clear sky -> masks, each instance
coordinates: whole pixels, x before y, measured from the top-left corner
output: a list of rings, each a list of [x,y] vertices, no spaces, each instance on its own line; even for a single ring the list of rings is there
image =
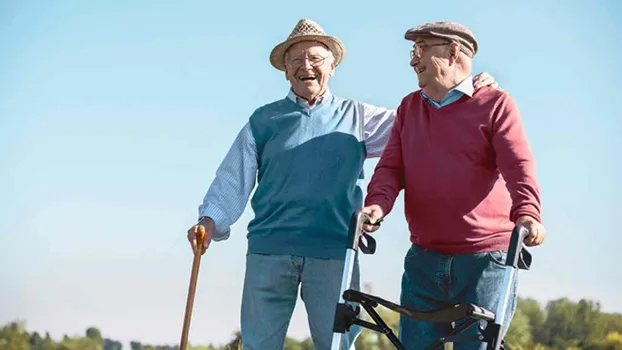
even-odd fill
[[[604,311],[622,312],[622,286],[620,218],[622,187],[620,103],[622,7],[619,1],[447,1],[441,2],[399,1],[317,1],[304,3],[287,1],[102,1],[5,1],[0,1],[0,303],[0,324],[24,318],[30,331],[50,331],[53,337],[80,334],[91,324],[100,328],[104,336],[123,341],[176,344],[180,336],[192,258],[184,232],[196,221],[197,208],[231,142],[256,107],[286,96],[288,85],[283,74],[269,66],[269,51],[288,35],[300,18],[316,19],[328,33],[342,38],[348,53],[329,84],[335,94],[395,108],[403,96],[417,88],[417,78],[408,65],[410,45],[402,36],[408,28],[428,21],[453,19],[474,29],[481,46],[475,60],[475,72],[488,71],[517,100],[537,162],[548,240],[534,251],[533,270],[521,274],[520,295],[544,301],[560,297],[587,298],[601,302]],[[193,343],[226,342],[238,327],[246,244],[244,228],[253,215],[248,209],[233,229],[231,240],[214,244],[202,262],[190,338]],[[409,246],[401,199],[377,236],[378,253],[362,257],[363,282],[372,284],[374,293],[398,301],[403,255]],[[288,334],[299,339],[309,335],[302,303],[297,308]],[[368,177],[377,162],[369,161],[366,166]]]

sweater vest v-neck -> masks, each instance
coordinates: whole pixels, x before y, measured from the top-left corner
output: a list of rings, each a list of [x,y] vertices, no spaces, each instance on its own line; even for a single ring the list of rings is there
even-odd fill
[[[258,185],[250,203],[256,216],[248,224],[248,252],[262,254],[282,254],[331,259],[344,259],[349,220],[353,212],[362,206],[362,192],[363,166],[366,156],[363,132],[363,107],[361,103],[347,99],[331,96],[312,109],[301,106],[287,98],[268,104],[257,109],[250,118],[250,126],[255,139],[258,156]]]

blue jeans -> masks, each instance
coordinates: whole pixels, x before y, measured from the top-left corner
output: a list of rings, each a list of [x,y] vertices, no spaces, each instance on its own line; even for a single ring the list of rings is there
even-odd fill
[[[283,350],[287,331],[297,299],[299,286],[308,317],[311,336],[316,350],[327,350],[331,348],[335,310],[339,297],[344,264],[344,260],[331,260],[283,255],[270,255],[248,254],[247,258],[241,310],[241,333],[244,350]],[[354,325],[342,338],[342,349],[349,349],[360,331],[360,327]],[[355,260],[352,278],[351,288],[359,291],[359,262]]]
[[[425,249],[413,244],[406,255],[404,265],[405,270],[402,278],[401,305],[419,311],[428,311],[450,306],[460,303],[471,303],[495,312],[502,293],[505,271],[504,263],[508,253],[500,251],[457,255],[447,255]],[[400,318],[399,337],[407,349],[424,349],[440,338],[449,334],[452,328],[451,324],[423,322],[404,316]],[[515,278],[512,288],[504,325],[504,335],[507,330],[516,308],[516,295],[517,279]],[[453,349],[486,349],[486,342],[456,342]],[[465,335],[478,335],[477,323],[460,334]],[[481,326],[486,326],[485,322],[481,320]]]

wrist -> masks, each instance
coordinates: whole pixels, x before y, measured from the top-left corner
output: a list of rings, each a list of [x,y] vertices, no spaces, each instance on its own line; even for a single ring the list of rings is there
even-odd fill
[[[214,221],[211,217],[207,216],[202,216],[204,217],[201,217],[198,224],[205,226],[209,225],[211,226],[215,226],[215,222]]]
[[[516,225],[523,225],[532,226],[534,225],[542,227],[543,231],[544,229],[545,231],[543,223],[538,218],[528,214],[524,214],[519,216],[516,222]]]
[[[525,207],[518,208],[514,214],[512,215],[515,220],[516,223],[527,220],[533,220],[539,223],[542,223],[542,221],[540,213],[537,209],[531,206],[523,206]]]
[[[385,217],[384,210],[381,205],[377,204],[374,205],[378,213],[381,217]]]

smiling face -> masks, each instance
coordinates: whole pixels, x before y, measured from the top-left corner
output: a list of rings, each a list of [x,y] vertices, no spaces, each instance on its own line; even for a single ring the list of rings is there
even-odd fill
[[[448,48],[450,43],[441,39],[421,36],[415,40],[411,54],[411,59],[410,64],[416,72],[418,79],[420,88],[424,89],[431,84],[436,84],[440,83],[447,70],[449,69],[451,56]]]
[[[323,44],[313,41],[304,41],[292,45],[287,52],[285,59],[286,73],[286,78],[290,83],[294,92],[301,97],[313,104],[317,98],[323,94],[326,90],[329,77],[334,74],[334,59],[330,51]]]

